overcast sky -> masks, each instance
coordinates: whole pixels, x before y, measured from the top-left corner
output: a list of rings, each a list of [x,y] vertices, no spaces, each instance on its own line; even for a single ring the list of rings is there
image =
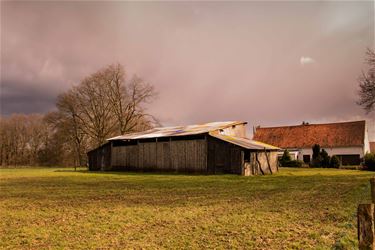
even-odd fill
[[[133,2],[1,2],[1,113],[7,115],[14,112],[31,113],[44,113],[53,109],[56,96],[76,84],[85,76],[109,64],[118,62],[124,65],[129,75],[137,74],[156,87],[160,97],[147,109],[165,125],[191,124],[211,121],[240,120],[248,121],[250,126],[259,125],[264,126],[298,124],[303,121],[324,122],[374,118],[375,114],[367,115],[355,104],[358,87],[357,79],[362,69],[366,68],[364,61],[365,49],[374,47],[374,2],[285,2],[163,2],[159,3]]]

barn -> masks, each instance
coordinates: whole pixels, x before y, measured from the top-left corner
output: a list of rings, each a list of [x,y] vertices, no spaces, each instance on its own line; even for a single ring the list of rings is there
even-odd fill
[[[307,165],[312,159],[312,146],[315,144],[319,144],[321,148],[325,149],[330,156],[334,155],[338,156],[343,165],[358,165],[365,153],[370,151],[370,147],[368,137],[368,130],[366,120],[356,121],[319,124],[310,124],[304,121],[301,125],[270,127],[257,127],[254,134],[253,139],[262,141],[288,150],[291,154],[293,158],[304,161]]]
[[[156,128],[141,132],[126,134],[108,139],[106,144],[88,152],[89,169],[93,171],[153,171],[185,172],[208,174],[226,173],[247,175],[268,174],[274,173],[278,170],[277,153],[280,148],[246,138],[246,122],[236,121],[229,122],[216,122],[196,125]]]

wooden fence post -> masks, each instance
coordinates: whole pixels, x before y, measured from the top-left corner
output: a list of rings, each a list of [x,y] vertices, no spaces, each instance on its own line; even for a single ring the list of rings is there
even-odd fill
[[[375,249],[374,240],[374,204],[360,204],[358,207],[358,233],[359,249],[366,249],[370,250]]]
[[[360,250],[375,250],[375,227],[374,223],[375,213],[374,215],[375,209],[374,210],[375,205],[375,178],[370,178],[371,190],[371,196],[372,204],[359,204],[357,212],[357,218],[358,226],[357,224],[358,232],[358,238],[359,244],[358,246]]]
[[[371,189],[371,195],[372,203],[375,203],[375,177],[370,179]]]

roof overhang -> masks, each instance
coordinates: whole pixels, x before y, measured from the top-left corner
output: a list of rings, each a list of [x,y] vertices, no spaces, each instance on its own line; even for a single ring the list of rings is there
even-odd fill
[[[281,148],[264,143],[246,138],[238,137],[237,137],[215,133],[210,132],[209,135],[216,138],[244,148],[252,150],[272,150],[276,151],[281,149]]]

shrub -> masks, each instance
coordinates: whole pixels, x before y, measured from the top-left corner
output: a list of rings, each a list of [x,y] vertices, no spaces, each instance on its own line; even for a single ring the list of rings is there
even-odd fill
[[[283,168],[284,167],[302,167],[303,163],[303,161],[297,160],[289,160],[291,161],[284,162]]]
[[[318,158],[312,159],[311,164],[312,167],[316,167],[318,168],[322,166],[321,163],[322,161],[321,156],[316,157]]]
[[[319,144],[315,144],[312,148],[313,153],[312,160],[310,165],[313,167],[330,167],[330,159],[331,159],[326,150],[321,148]]]
[[[289,150],[285,150],[282,156],[279,161],[280,162],[280,166],[285,167],[301,167],[303,162],[298,160],[292,160],[290,155],[288,151]]]
[[[318,144],[314,144],[316,145],[313,145],[312,149],[313,153],[312,158],[315,159],[319,157],[320,155],[320,145]]]
[[[301,167],[302,165],[301,161],[296,160],[293,160],[289,161],[283,162],[282,167]]]
[[[322,158],[321,155],[320,150],[320,146],[319,144],[315,144],[312,148],[313,153],[312,157],[311,166],[316,167],[321,167]]]
[[[332,168],[339,168],[341,164],[339,158],[335,155],[333,155],[330,160],[330,162],[329,166]]]
[[[323,149],[322,149],[320,153],[321,159],[320,165],[323,167],[329,167],[330,165],[330,157],[327,152]]]
[[[291,161],[291,157],[288,151],[289,150],[285,150],[282,156],[279,161],[280,162],[280,166],[284,167],[285,166]]]
[[[371,153],[366,153],[364,157],[364,165],[369,169],[367,170],[375,171],[375,154]]]

